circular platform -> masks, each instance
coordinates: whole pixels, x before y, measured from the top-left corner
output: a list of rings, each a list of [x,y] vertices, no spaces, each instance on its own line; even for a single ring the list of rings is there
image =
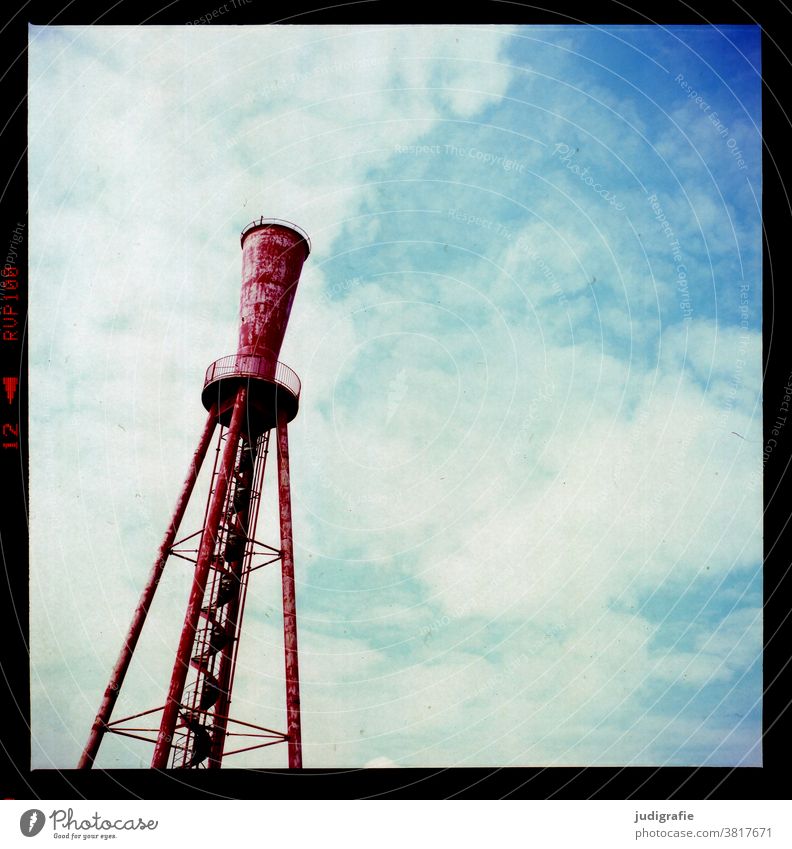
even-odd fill
[[[217,408],[219,424],[227,426],[230,421],[234,399],[238,388],[243,385],[248,388],[248,427],[263,432],[276,426],[279,413],[285,413],[287,422],[293,420],[298,413],[301,384],[297,374],[285,364],[263,357],[235,354],[218,359],[207,369],[201,401],[207,410]]]

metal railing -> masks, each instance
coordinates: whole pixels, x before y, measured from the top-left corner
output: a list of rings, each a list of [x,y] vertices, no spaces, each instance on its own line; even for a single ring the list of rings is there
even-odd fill
[[[301,385],[299,377],[291,368],[280,362],[273,363],[272,359],[256,356],[236,354],[220,358],[210,365],[206,372],[204,387],[217,380],[228,377],[256,377],[281,385],[299,400]]]
[[[242,243],[247,233],[254,229],[268,225],[279,225],[290,229],[294,231],[303,238],[306,243],[309,255],[312,248],[311,241],[307,233],[299,225],[284,219],[262,217],[252,221],[241,231],[240,240]]]

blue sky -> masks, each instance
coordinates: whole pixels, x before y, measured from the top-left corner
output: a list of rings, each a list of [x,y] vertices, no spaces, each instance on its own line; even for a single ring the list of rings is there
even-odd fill
[[[75,764],[201,428],[200,387],[205,367],[235,347],[240,267],[238,230],[261,214],[297,221],[313,239],[281,357],[303,378],[302,409],[291,431],[306,766],[599,765],[756,765],[761,763],[761,145],[759,29],[751,27],[441,27],[152,27],[30,28],[30,50],[32,683],[34,767]],[[240,718],[277,728],[283,724],[277,574],[263,569],[250,597],[233,705]],[[162,704],[190,578],[174,563],[159,592],[118,706],[118,716]],[[151,757],[146,745],[112,738],[99,756],[103,766],[146,766]],[[236,765],[283,765],[284,752],[243,754]],[[259,537],[275,534],[270,510]],[[183,526],[197,527],[200,503]]]

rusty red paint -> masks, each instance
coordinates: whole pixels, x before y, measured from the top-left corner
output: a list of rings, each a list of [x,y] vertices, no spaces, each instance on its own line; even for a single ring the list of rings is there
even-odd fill
[[[240,327],[238,356],[260,356],[272,361],[274,367],[280,351],[303,264],[308,254],[308,246],[304,236],[294,228],[281,224],[264,224],[248,231],[243,238],[242,284],[240,302]]]
[[[252,571],[238,555],[228,557],[233,535],[252,536],[259,503],[251,513],[250,493],[257,490],[259,499],[264,471],[263,459],[254,485],[242,467],[245,445],[251,446],[263,432],[268,446],[270,432],[277,433],[278,485],[280,519],[287,733],[275,732],[276,742],[287,741],[289,768],[302,767],[296,609],[287,424],[298,412],[300,384],[296,375],[277,361],[302,268],[311,248],[307,237],[298,227],[287,222],[262,218],[248,226],[242,234],[243,263],[238,353],[215,362],[207,374],[202,399],[210,414],[169,526],[93,726],[79,768],[92,767],[105,731],[128,734],[141,729],[117,727],[120,722],[161,710],[163,714],[153,756],[151,768],[168,768],[180,715],[189,732],[177,751],[185,753],[181,766],[205,765],[218,768],[224,756],[268,743],[224,753],[229,722],[250,725],[228,716],[236,664],[235,644],[240,639],[246,587],[242,577]],[[110,717],[132,656],[214,432],[218,423],[227,428],[221,432],[213,479],[197,553],[191,591],[165,705],[112,723]],[[198,629],[206,594],[214,592],[216,575],[208,585],[209,573],[216,557],[227,563],[226,573],[237,577],[242,594],[222,602],[227,605],[228,643],[218,642],[212,652],[200,653],[197,662],[192,650],[214,629]],[[196,710],[197,679],[184,691],[191,659],[219,691],[216,703],[201,701]],[[242,525],[229,531],[227,504],[232,503]],[[215,680],[205,659],[219,651],[220,666]],[[208,749],[198,758],[199,743],[205,738]],[[191,692],[192,698],[190,712],[181,703]],[[225,594],[222,579],[215,603]],[[221,533],[224,541],[216,552]]]
[[[147,582],[137,606],[124,644],[122,648],[92,727],[87,744],[78,765],[79,769],[91,768],[108,724],[155,593],[160,581],[168,555],[173,545],[195,484],[216,427],[216,411],[212,409],[209,414],[181,491],[167,532],[159,549]]]
[[[288,750],[288,768],[302,768],[300,702],[296,610],[292,524],[288,431],[286,417],[281,415],[277,423],[279,500],[280,518],[282,582],[287,720]]]
[[[171,682],[151,766],[158,769],[166,768],[176,725],[198,620],[203,602],[210,563],[213,554],[222,512],[235,459],[240,432],[245,418],[247,390],[242,386],[238,391],[230,424],[227,433],[221,468],[213,492],[197,558],[193,583],[172,675]]]

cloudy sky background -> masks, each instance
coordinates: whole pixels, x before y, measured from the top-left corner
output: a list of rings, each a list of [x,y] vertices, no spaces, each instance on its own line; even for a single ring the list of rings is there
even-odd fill
[[[30,28],[31,409],[31,610],[33,767],[75,766],[203,425],[200,389],[207,364],[236,349],[241,227],[260,214],[295,220],[313,239],[281,357],[303,378],[302,409],[291,430],[305,765],[311,767],[494,765],[756,765],[761,763],[761,236],[760,37],[758,28],[281,27]],[[279,573],[260,569],[251,584],[232,711],[239,719],[284,728]],[[170,562],[114,717],[162,705],[189,589],[188,563]],[[99,755],[100,766],[148,766],[151,746],[109,736]],[[276,747],[229,760],[228,766],[285,766],[285,749]],[[199,526],[205,487],[183,526],[185,535]],[[270,510],[258,538],[277,539]]]

